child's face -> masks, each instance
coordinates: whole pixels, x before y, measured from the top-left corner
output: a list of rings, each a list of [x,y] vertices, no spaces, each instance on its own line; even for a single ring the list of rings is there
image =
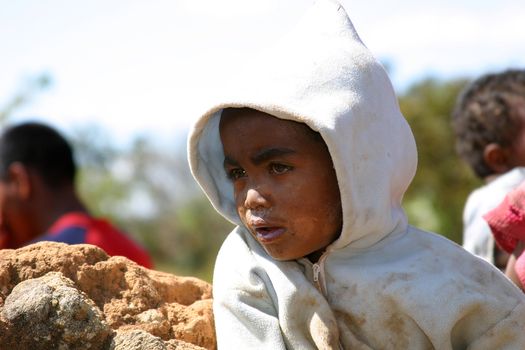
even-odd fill
[[[339,188],[330,155],[322,139],[304,124],[280,119],[261,112],[249,109],[228,109],[223,112],[220,124],[220,134],[225,153],[224,168],[233,185],[234,195],[238,213],[243,223],[271,256],[278,260],[291,260],[310,255],[314,258],[339,236],[342,225],[342,214]]]

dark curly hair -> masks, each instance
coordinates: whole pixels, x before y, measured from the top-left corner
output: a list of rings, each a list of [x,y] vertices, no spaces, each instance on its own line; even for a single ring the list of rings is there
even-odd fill
[[[36,122],[26,122],[20,124],[8,127],[4,130],[0,136],[0,178],[5,179],[7,175],[9,166],[15,162],[19,162],[31,168],[39,173],[45,183],[52,188],[56,188],[73,183],[75,177],[76,169],[72,148],[65,138],[54,129],[49,126]]]
[[[495,143],[503,147],[511,146],[522,127],[522,119],[516,111],[516,104],[519,99],[525,102],[525,70],[519,69],[511,69],[498,73],[485,74],[468,85],[459,96],[452,114],[452,123],[456,138],[456,148],[458,153],[471,167],[477,176],[484,178],[495,173],[486,163],[483,154],[486,146],[491,143]]]

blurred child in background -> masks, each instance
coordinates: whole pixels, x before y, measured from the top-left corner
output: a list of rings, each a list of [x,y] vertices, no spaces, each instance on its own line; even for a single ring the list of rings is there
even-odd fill
[[[39,241],[55,241],[73,244],[87,243],[98,246],[111,255],[122,255],[148,268],[152,267],[152,260],[146,251],[125,234],[121,232],[105,220],[92,217],[76,193],[75,184],[76,167],[72,148],[63,136],[47,125],[30,122],[7,127],[0,136],[0,248],[16,248]]]
[[[525,70],[512,69],[501,72],[488,74],[480,77],[467,86],[459,97],[453,113],[453,125],[456,136],[456,144],[458,153],[468,164],[477,176],[485,182],[483,186],[473,191],[467,199],[463,215],[464,230],[463,235],[463,244],[464,248],[488,261],[501,269],[505,269],[509,254],[495,245],[490,229],[482,216],[501,202],[506,194],[525,180],[525,119]]]

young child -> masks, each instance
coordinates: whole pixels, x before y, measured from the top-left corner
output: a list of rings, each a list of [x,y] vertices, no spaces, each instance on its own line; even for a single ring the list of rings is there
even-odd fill
[[[525,181],[516,188],[509,192],[498,206],[487,213],[483,217],[487,222],[498,246],[511,255],[507,265],[505,273],[515,284],[523,290],[525,290],[525,254],[523,254],[525,247]]]
[[[466,87],[459,97],[453,113],[453,124],[456,135],[457,149],[459,154],[470,166],[478,177],[484,180],[485,185],[473,191],[466,202],[463,215],[464,230],[463,235],[463,245],[466,250],[483,258],[501,269],[505,269],[508,253],[498,248],[487,224],[482,216],[499,204],[507,193],[525,180],[525,119],[525,70],[513,69],[481,76]]]
[[[229,220],[238,225],[223,243],[216,262],[213,284],[216,331],[219,349],[519,349],[525,344],[525,296],[499,271],[443,237],[409,226],[401,205],[402,197],[415,173],[417,153],[413,135],[398,106],[397,100],[385,71],[361,42],[343,8],[333,1],[325,0],[317,3],[294,31],[273,50],[267,50],[248,71],[238,72],[239,79],[225,82],[216,103],[199,118],[190,133],[188,143],[189,161],[193,174],[216,209]]]

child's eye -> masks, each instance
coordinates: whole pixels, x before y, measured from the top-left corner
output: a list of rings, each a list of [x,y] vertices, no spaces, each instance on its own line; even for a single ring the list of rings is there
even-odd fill
[[[274,163],[270,164],[270,172],[278,175],[283,174],[293,169],[291,168],[293,167],[286,165],[277,163]]]
[[[236,180],[238,179],[246,176],[246,172],[244,169],[240,168],[232,168],[234,169],[227,170],[227,174],[228,178],[232,180]]]

